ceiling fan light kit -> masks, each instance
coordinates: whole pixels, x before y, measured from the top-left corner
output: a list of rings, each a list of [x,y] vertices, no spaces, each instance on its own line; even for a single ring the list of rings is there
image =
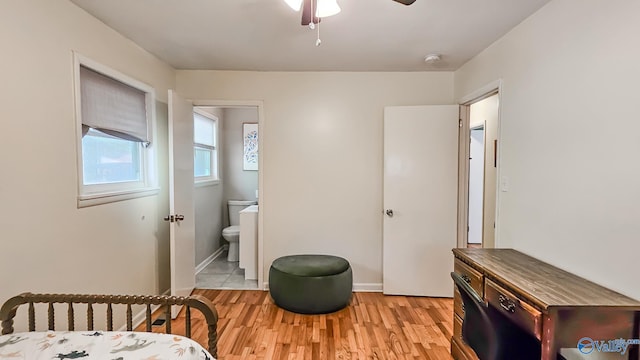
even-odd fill
[[[285,1],[295,12],[300,11],[300,8],[301,10],[303,0],[285,0]]]
[[[336,0],[284,0],[294,11],[298,12],[302,9],[302,19],[301,24],[304,26],[309,26],[310,29],[315,29],[315,25],[320,23],[321,18],[335,15],[339,13],[341,9]],[[412,4],[417,0],[392,0],[405,5],[410,5]],[[320,45],[321,41],[319,37],[319,26],[318,28],[318,37],[316,42],[316,46]]]
[[[316,17],[320,18],[332,16],[338,14],[341,10],[336,0],[317,0]]]

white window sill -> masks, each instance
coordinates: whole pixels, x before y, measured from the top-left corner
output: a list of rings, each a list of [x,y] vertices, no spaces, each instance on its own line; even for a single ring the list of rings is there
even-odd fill
[[[157,195],[160,189],[156,187],[154,188],[143,188],[134,190],[120,191],[92,194],[79,195],[77,200],[78,202],[78,208],[81,208],[110,203],[144,197]]]
[[[198,188],[202,187],[213,186],[220,184],[220,180],[196,180],[194,183],[194,187]]]

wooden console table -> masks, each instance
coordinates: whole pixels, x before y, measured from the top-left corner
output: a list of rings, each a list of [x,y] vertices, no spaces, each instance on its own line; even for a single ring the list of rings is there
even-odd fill
[[[455,260],[454,271],[459,274],[491,305],[503,310],[505,315],[539,340],[541,344],[542,360],[556,360],[560,348],[576,348],[578,341],[586,336],[594,340],[639,339],[640,302],[589,281],[512,249],[453,249]],[[468,360],[477,359],[474,352],[462,341],[461,332],[464,311],[459,294],[456,289],[454,297],[454,333],[451,343],[451,353],[455,360]],[[619,358],[638,360],[638,345],[629,347],[629,354]]]

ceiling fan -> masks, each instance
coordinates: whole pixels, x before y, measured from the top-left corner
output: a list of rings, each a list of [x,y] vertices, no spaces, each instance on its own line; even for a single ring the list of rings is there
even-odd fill
[[[285,0],[290,7],[297,11],[299,11],[302,6],[302,16],[301,25],[307,26],[311,23],[318,24],[322,17],[326,17],[334,15],[340,12],[340,8],[335,0]],[[417,0],[392,0],[405,5],[410,5],[412,4]]]

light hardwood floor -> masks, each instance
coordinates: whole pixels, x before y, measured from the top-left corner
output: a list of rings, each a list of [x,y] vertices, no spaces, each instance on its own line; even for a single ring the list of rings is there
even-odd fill
[[[354,293],[351,303],[347,308],[334,313],[323,315],[300,315],[278,308],[273,302],[268,292],[241,290],[195,290],[195,293],[203,295],[212,300],[220,316],[218,327],[218,359],[224,360],[247,359],[316,360],[333,359],[401,359],[452,360],[449,352],[452,330],[453,299],[394,296],[385,296],[380,293]],[[202,344],[206,344],[206,334],[201,321],[194,319],[193,338]],[[181,326],[179,317],[173,326],[177,329]]]

